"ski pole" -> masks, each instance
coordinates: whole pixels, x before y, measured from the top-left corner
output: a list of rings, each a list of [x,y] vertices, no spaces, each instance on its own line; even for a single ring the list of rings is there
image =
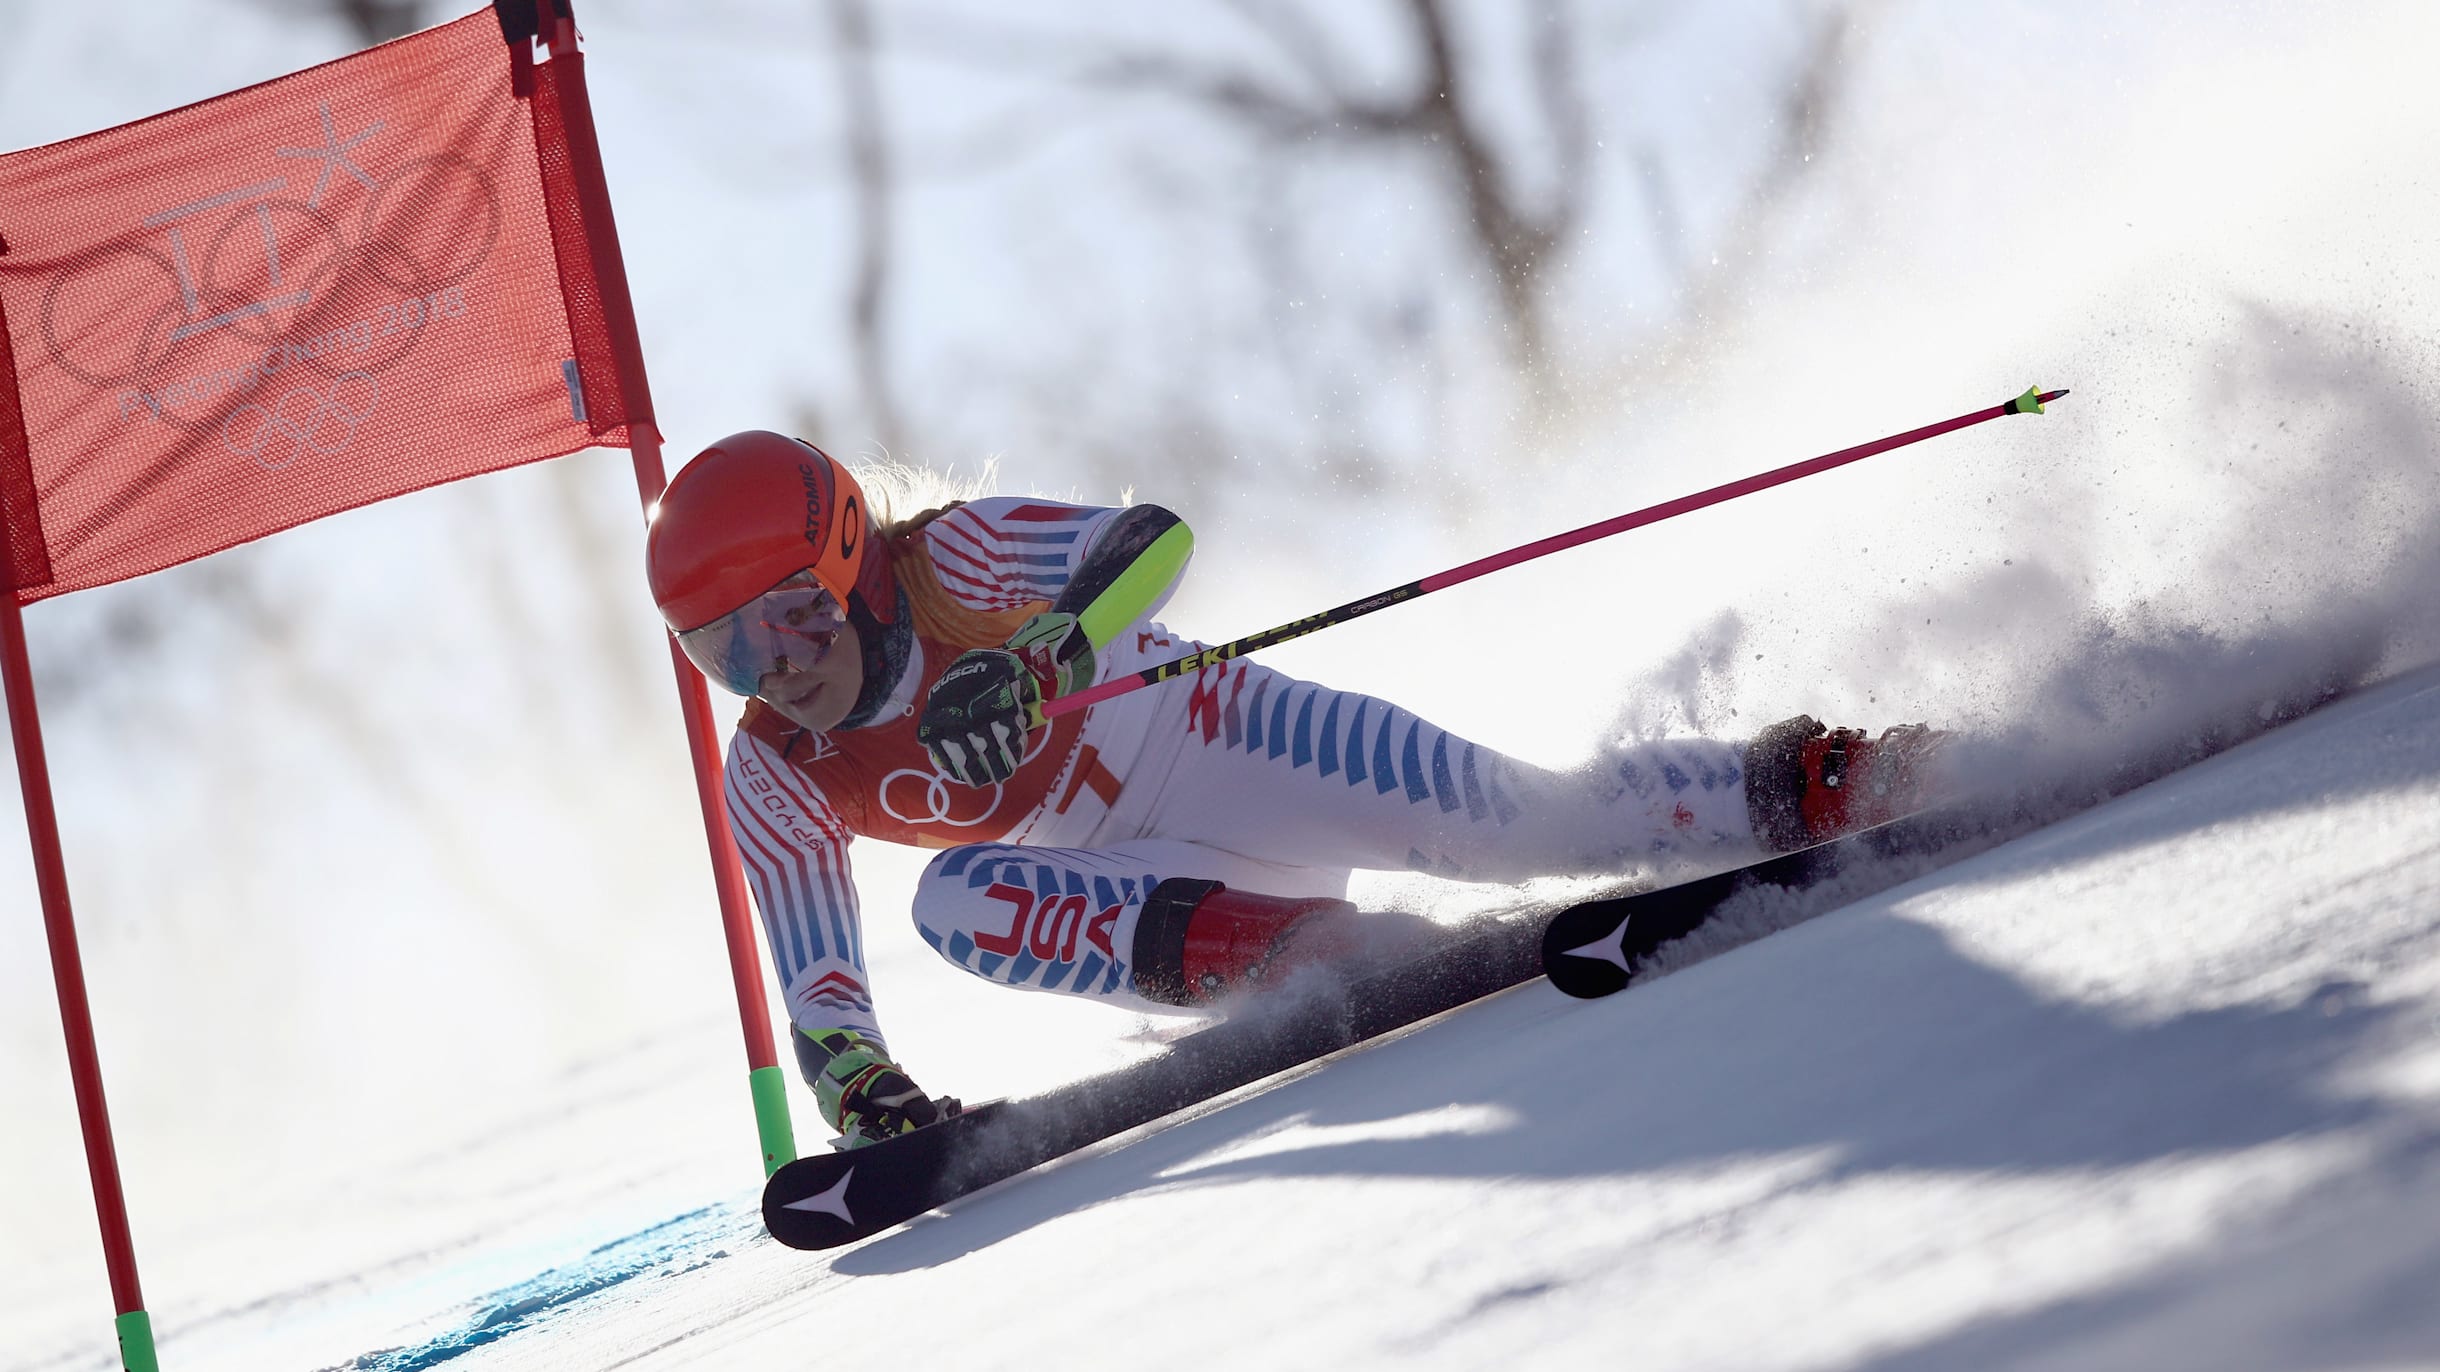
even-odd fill
[[[1042,714],[1052,718],[1339,624],[1514,565],[1799,479],[2007,415],[2043,412],[2046,404],[2070,393],[2065,389],[2042,391],[2036,386],[2008,402],[1740,479],[1529,543],[1222,645],[1212,647],[1045,702]]]

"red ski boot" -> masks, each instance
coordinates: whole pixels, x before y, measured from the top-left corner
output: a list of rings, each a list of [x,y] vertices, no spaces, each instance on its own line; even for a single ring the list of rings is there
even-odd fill
[[[1201,1005],[1230,990],[1277,977],[1294,968],[1349,955],[1359,949],[1350,920],[1358,913],[1350,902],[1328,898],[1285,898],[1229,889],[1217,881],[1175,877],[1161,882],[1145,901],[1133,942],[1134,980],[1137,991],[1151,1000],[1172,1005]]]
[[[1748,745],[1745,766],[1748,810],[1757,839],[1772,851],[1793,851],[1880,824],[1925,807],[1936,797],[1932,760],[1949,735],[1920,724],[1891,727],[1875,739],[1856,728],[1829,729],[1807,714],[1768,727]]]

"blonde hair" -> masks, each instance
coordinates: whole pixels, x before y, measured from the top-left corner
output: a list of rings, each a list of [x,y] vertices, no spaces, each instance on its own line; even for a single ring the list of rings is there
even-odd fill
[[[996,493],[999,477],[997,457],[986,459],[975,476],[965,477],[886,457],[850,468],[851,474],[862,489],[876,525],[886,539],[913,531],[961,503]]]
[[[976,476],[962,477],[886,457],[850,469],[864,496],[899,587],[906,595],[918,634],[957,649],[996,646],[1006,641],[1031,616],[1049,607],[1044,601],[1005,611],[978,611],[961,604],[940,585],[919,535],[925,525],[969,500],[995,493],[998,482],[998,459],[986,459]]]

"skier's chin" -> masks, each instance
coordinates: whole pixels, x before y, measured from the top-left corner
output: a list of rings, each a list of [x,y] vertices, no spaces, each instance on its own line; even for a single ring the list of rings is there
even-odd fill
[[[835,683],[816,680],[791,680],[764,695],[765,701],[782,716],[811,731],[825,732],[835,727],[844,717],[851,702]]]

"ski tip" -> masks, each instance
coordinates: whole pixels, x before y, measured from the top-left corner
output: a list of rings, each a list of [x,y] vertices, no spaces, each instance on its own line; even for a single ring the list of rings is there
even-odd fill
[[[2046,404],[2069,394],[2066,388],[2044,392],[2037,386],[2029,387],[2026,392],[2007,403],[2006,411],[2013,414],[2034,413],[2044,413]]]

